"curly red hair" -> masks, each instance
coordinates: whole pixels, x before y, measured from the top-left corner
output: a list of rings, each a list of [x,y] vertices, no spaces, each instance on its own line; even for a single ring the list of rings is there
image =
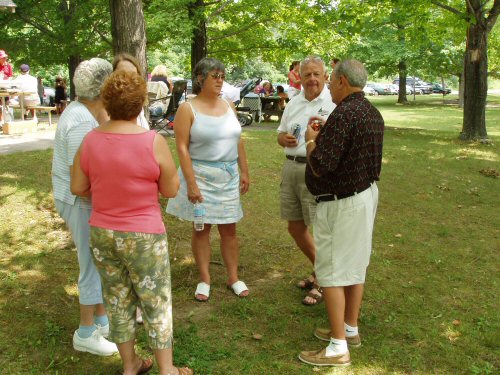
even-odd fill
[[[111,74],[107,79],[101,89],[101,98],[105,108],[112,120],[133,120],[139,115],[147,99],[147,85],[143,78],[138,74],[133,72],[118,71]]]

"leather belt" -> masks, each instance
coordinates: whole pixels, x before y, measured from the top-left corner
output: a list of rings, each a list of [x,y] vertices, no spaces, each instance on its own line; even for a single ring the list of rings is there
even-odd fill
[[[335,194],[327,194],[319,195],[314,198],[317,203],[321,202],[325,202],[343,199],[353,196],[364,191],[370,187],[374,182],[370,182],[366,187],[361,188],[357,191],[351,193]]]
[[[293,161],[300,163],[307,163],[307,158],[302,156],[296,156],[286,155],[286,158]]]

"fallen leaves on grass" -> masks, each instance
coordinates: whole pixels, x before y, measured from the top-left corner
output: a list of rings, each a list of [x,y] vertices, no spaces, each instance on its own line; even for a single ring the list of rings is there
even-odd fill
[[[496,170],[492,168],[485,168],[478,171],[482,174],[487,177],[498,178],[500,177],[500,173]]]

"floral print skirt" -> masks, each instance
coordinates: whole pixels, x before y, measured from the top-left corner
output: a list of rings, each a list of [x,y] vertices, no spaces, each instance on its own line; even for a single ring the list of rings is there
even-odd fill
[[[164,349],[172,347],[172,307],[170,269],[167,238],[166,234],[154,234],[117,231],[95,227],[91,227],[90,236],[90,243],[96,267],[100,275],[103,291],[103,298],[110,324],[110,332],[109,339],[116,343],[123,343],[135,338],[136,320],[135,322],[136,307],[141,306],[145,328],[148,333],[149,342],[152,349]]]

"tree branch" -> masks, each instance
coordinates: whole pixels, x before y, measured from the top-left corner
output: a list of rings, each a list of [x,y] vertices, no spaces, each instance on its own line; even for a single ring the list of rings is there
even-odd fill
[[[431,3],[435,5],[451,12],[462,17],[464,17],[464,14],[455,8],[450,6],[446,4],[444,4],[439,1],[431,0]]]
[[[487,31],[490,32],[495,24],[498,17],[500,13],[500,0],[495,0],[493,5],[489,12],[486,22]]]
[[[207,21],[212,18],[220,14],[224,9],[224,8],[232,2],[234,1],[230,0],[226,0],[226,1],[221,3],[219,7],[215,10],[207,17]],[[216,2],[219,3],[221,2]],[[214,4],[216,3],[211,3]]]
[[[227,38],[232,36],[240,34],[257,25],[262,23],[262,21],[256,21],[252,23],[243,28],[237,30],[228,34],[225,34],[219,37],[214,37],[207,39],[210,41],[214,41]]]
[[[36,21],[29,17],[25,16],[23,12],[16,11],[16,16],[25,22],[29,25],[41,32],[47,34],[50,38],[55,40],[59,40],[56,33],[55,33],[50,29],[38,23],[36,23]]]
[[[245,48],[232,49],[228,50],[217,50],[209,51],[208,54],[223,53],[229,53],[246,51],[247,52],[250,50],[255,50],[274,49],[281,48],[278,46],[245,46]]]

